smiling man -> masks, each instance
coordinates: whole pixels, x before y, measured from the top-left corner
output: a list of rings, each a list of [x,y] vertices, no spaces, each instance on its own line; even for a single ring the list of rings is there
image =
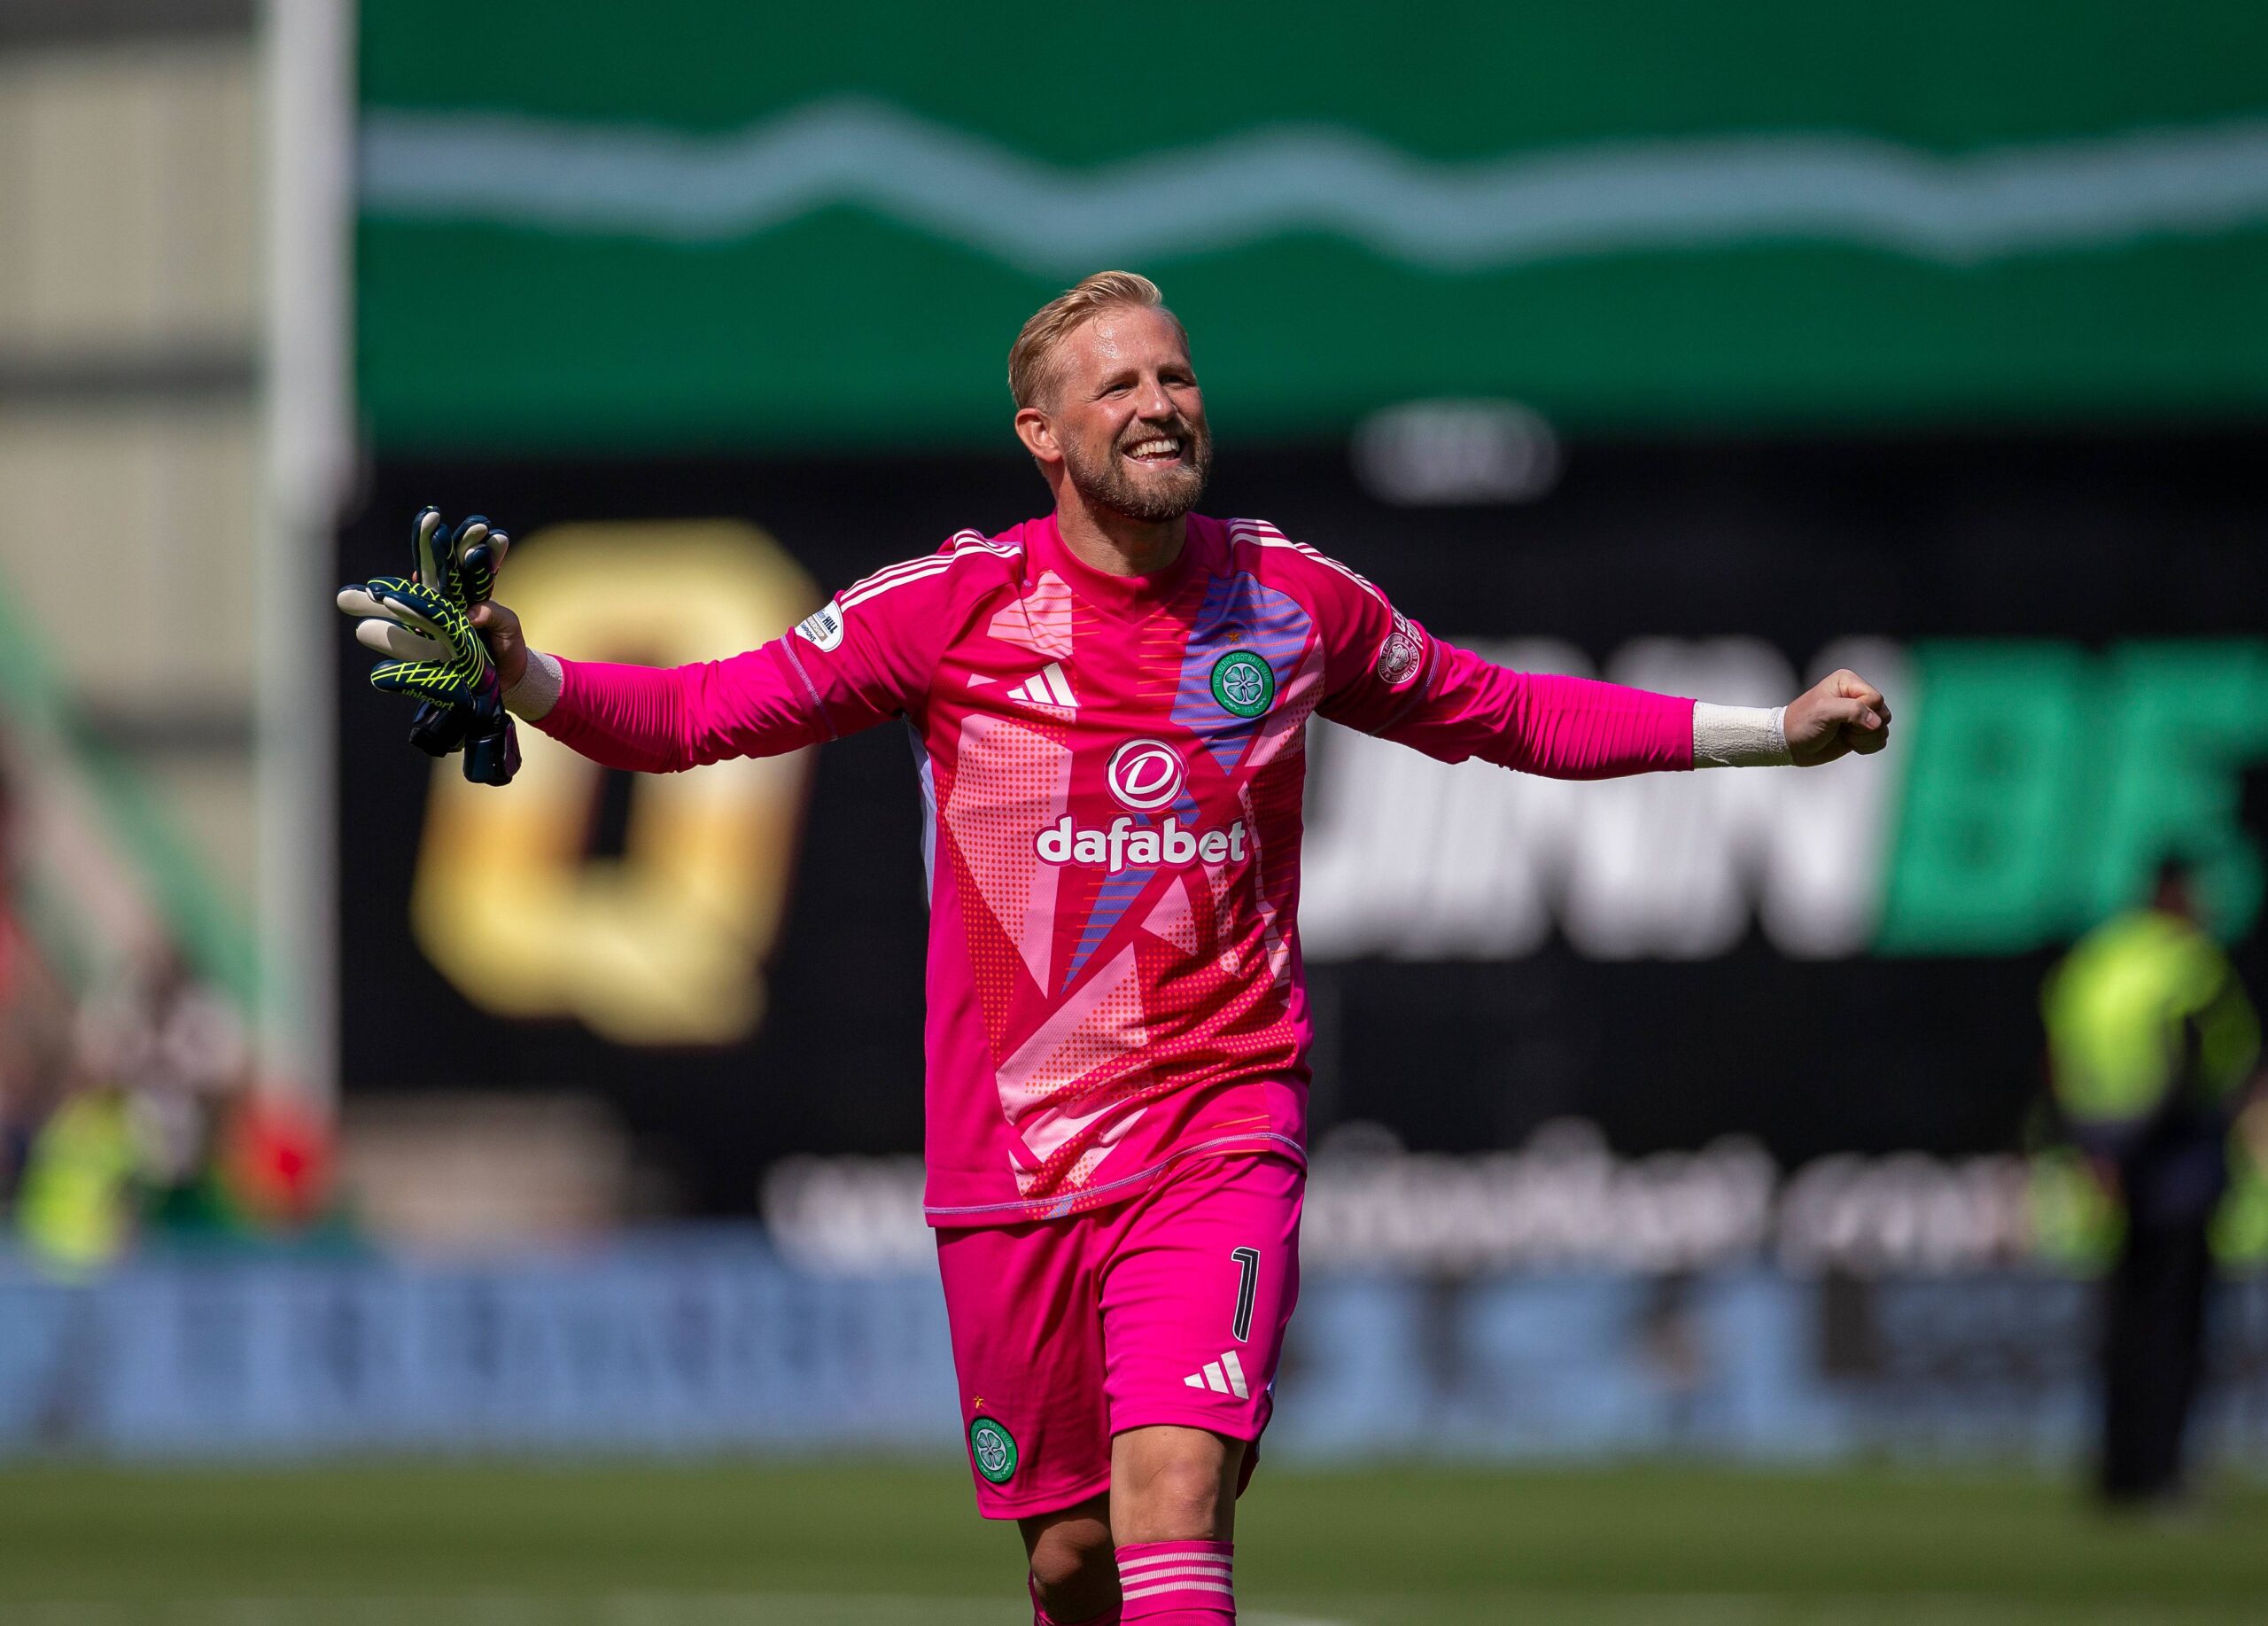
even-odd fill
[[[1185,333],[1146,278],[1110,271],[1088,278],[1032,316],[1009,354],[1015,430],[1053,494],[1053,512],[991,534],[960,532],[935,553],[877,571],[773,643],[728,660],[664,671],[581,663],[530,652],[513,613],[493,603],[472,611],[517,714],[600,763],[654,772],[787,751],[902,719],[918,743],[931,914],[926,1032],[928,1217],[936,1229],[975,1493],[983,1513],[1021,1522],[1037,1620],[1216,1626],[1234,1617],[1231,1537],[1236,1498],[1251,1474],[1297,1285],[1309,1029],[1296,922],[1307,723],[1316,716],[1456,759],[1571,779],[1752,763],[1813,764],[1885,744],[1891,712],[1876,689],[1844,672],[1776,711],[1719,707],[1588,681],[1511,673],[1433,637],[1365,579],[1262,521],[1197,517],[1212,447]]]

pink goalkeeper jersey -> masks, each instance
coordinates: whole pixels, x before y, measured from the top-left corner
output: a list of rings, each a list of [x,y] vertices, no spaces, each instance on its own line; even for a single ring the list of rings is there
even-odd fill
[[[1264,1149],[1302,1157],[1309,1028],[1296,923],[1306,723],[1314,713],[1455,762],[1471,757],[1556,777],[1592,778],[1692,765],[1691,702],[1588,681],[1511,673],[1431,637],[1361,576],[1258,521],[1192,517],[1179,560],[1150,578],[1112,577],[1080,563],[1046,517],[990,538],[962,532],[936,553],[868,576],[775,642],[728,660],[664,670],[564,661],[561,697],[538,726],[584,754],[616,767],[670,772],[734,756],[778,753],[904,717],[920,743],[931,921],[927,979],[927,1207],[935,1225],[1003,1224],[1067,1214],[1134,1194],[1177,1159]]]

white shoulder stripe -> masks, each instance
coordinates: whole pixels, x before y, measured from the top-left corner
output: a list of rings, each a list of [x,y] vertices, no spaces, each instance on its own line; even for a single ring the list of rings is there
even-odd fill
[[[1019,545],[995,543],[971,532],[956,535],[951,551],[928,556],[884,569],[856,583],[839,595],[840,605],[846,610],[895,587],[948,572],[959,560],[979,554],[1005,558],[1017,557],[1022,551]]]
[[[845,592],[855,593],[885,578],[952,558],[968,545],[985,545],[988,540],[975,532],[964,531],[956,533],[936,552],[886,566],[853,583]]]
[[[1390,610],[1390,602],[1380,589],[1357,572],[1308,545],[1287,538],[1271,526],[1257,521],[1238,520],[1230,522],[1231,537],[1261,547],[1289,549],[1344,576]]]
[[[869,588],[898,577],[919,572],[925,572],[948,561],[944,556],[933,555],[889,565],[854,582],[843,591],[846,596],[861,593]]]
[[[899,587],[945,572],[951,567],[951,560],[942,559],[931,564],[871,578],[843,594],[838,601],[843,608],[847,609]]]

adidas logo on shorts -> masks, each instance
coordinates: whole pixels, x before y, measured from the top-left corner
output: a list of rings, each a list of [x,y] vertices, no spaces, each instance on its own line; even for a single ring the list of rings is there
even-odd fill
[[[1223,1353],[1217,1362],[1207,1362],[1200,1372],[1189,1374],[1184,1379],[1185,1386],[1222,1394],[1231,1394],[1239,1400],[1248,1398],[1248,1389],[1240,1361],[1232,1350]]]

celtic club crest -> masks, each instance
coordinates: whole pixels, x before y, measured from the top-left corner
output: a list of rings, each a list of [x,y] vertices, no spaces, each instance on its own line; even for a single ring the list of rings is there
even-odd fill
[[[993,1485],[1006,1484],[1013,1476],[1018,1465],[1019,1450],[1010,1432],[993,1418],[980,1416],[972,1422],[969,1435],[972,1455],[978,1472]]]
[[[1236,650],[1222,657],[1211,670],[1211,690],[1217,703],[1228,712],[1241,718],[1254,718],[1267,712],[1275,698],[1276,681],[1272,667],[1262,657],[1250,650]]]

